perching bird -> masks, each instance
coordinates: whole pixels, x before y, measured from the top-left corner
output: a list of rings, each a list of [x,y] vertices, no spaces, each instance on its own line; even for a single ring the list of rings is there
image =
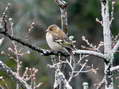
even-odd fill
[[[52,50],[59,51],[64,50],[68,52],[69,54],[70,52],[69,51],[73,50],[73,44],[71,40],[69,40],[68,36],[64,33],[62,29],[60,29],[57,25],[53,24],[54,25],[50,25],[46,31],[47,32],[46,35],[46,39],[49,46]]]

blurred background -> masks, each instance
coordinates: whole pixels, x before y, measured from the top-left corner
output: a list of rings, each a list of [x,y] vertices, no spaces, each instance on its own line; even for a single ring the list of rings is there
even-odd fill
[[[35,46],[38,47],[49,49],[45,39],[45,31],[48,26],[52,24],[56,24],[60,27],[60,11],[54,0],[0,0],[0,16],[9,2],[11,5],[7,13],[9,17],[13,19],[14,27],[13,25],[14,32],[14,36]],[[67,11],[68,11],[68,32],[69,34],[74,36],[76,41],[76,47],[81,49],[81,45],[83,45],[87,46],[85,42],[82,41],[81,37],[84,36],[88,39],[91,44],[98,45],[102,40],[103,42],[102,28],[100,24],[96,22],[96,18],[102,19],[101,18],[101,16],[100,11],[101,13],[100,4],[99,0],[67,0],[69,4]],[[28,47],[23,47],[22,45],[18,44],[18,48],[21,49],[22,47],[22,52],[27,52],[25,51],[30,50],[30,54],[25,54],[19,59],[24,62],[22,64],[21,75],[25,68],[26,67],[34,67],[38,69],[39,71],[37,75],[37,82],[41,82],[44,84],[38,89],[52,89],[53,85],[54,77],[54,71],[48,68],[46,64],[51,64],[51,60],[50,57],[46,57],[42,56],[38,53],[27,48]],[[97,75],[93,73],[81,74],[75,79],[74,79],[72,83],[73,89],[82,89],[82,82],[88,82],[90,87],[93,89],[94,84],[99,82],[102,79],[103,75],[103,61],[98,58],[93,57],[89,57],[90,60],[88,64],[91,65],[93,64],[95,68],[99,68]],[[3,43],[0,48],[1,53],[3,50],[6,54],[7,55],[0,54],[0,59],[4,62],[15,71],[16,69],[16,64],[15,59],[9,57],[7,54],[10,54],[10,56],[14,56],[14,54],[10,53],[8,50],[9,47],[11,47],[11,41],[8,39],[6,37]],[[114,36],[116,36],[119,32],[119,1],[117,0],[117,1],[115,5],[114,18],[115,18],[111,26],[112,34]],[[15,89],[15,81],[5,74],[4,72],[0,71],[0,76],[3,76],[10,89]],[[118,52],[115,56],[115,60],[114,65],[115,65],[119,64],[119,55]],[[33,21],[36,23],[33,29],[29,32],[28,30],[30,26]],[[119,85],[118,80],[119,79],[115,79],[114,84]],[[118,75],[117,71],[113,74],[118,77]],[[0,85],[4,85],[4,84],[0,79]],[[115,85],[115,89],[119,88]]]

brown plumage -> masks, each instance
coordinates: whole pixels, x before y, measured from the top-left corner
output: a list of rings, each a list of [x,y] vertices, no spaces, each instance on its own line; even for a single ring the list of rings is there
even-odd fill
[[[58,26],[54,24],[55,25],[50,25],[46,31],[47,31],[46,35],[46,39],[49,46],[52,50],[57,50],[58,51],[66,48],[67,49],[71,49],[72,42],[68,39],[67,35],[62,31],[64,30],[61,30]]]

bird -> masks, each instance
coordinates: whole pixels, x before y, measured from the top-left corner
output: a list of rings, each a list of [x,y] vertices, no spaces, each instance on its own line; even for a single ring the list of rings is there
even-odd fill
[[[61,50],[68,52],[69,54],[69,51],[73,50],[73,44],[71,40],[70,41],[68,37],[63,30],[55,24],[52,25],[48,26],[47,30],[46,31],[46,40],[48,45],[52,50],[57,51],[63,51]]]

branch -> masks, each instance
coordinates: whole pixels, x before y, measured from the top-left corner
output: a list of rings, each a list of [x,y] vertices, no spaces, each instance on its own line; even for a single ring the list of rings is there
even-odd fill
[[[119,45],[119,39],[113,48],[112,51],[112,53],[116,53],[117,49],[118,51]]]
[[[106,56],[107,54],[110,58],[111,54],[110,56],[112,48],[111,45],[112,47],[112,40],[111,36],[110,23],[111,22],[110,19],[109,15],[110,17],[109,12],[109,5],[108,7],[109,3],[109,0],[101,0],[101,8],[102,22],[103,29],[104,43],[104,52]],[[109,60],[109,59],[108,58],[108,60]]]
[[[60,8],[61,16],[61,25],[62,31],[63,29],[66,34],[67,34],[68,27],[67,14],[67,7],[68,5],[66,1],[62,0],[55,0],[55,1],[59,7]]]
[[[17,74],[10,69],[12,68],[10,68],[5,64],[1,61],[0,62],[0,70],[1,70],[5,72],[11,77],[15,80],[20,84],[21,84],[24,89],[32,89],[30,85],[20,77],[17,75],[15,75]]]
[[[113,66],[115,67],[111,67],[110,70],[111,71],[119,70],[119,66]]]
[[[109,1],[111,0],[100,0],[101,2],[101,8],[102,22],[103,31],[103,35],[104,39],[103,37],[104,41],[104,55],[105,55],[107,59],[105,60],[110,61],[108,64],[105,64],[104,72],[105,78],[106,76],[104,83],[105,81],[105,89],[114,89],[113,82],[112,72],[110,70],[113,64],[114,56],[113,52],[112,51],[112,42],[111,31],[110,27],[112,23],[113,18],[113,14],[114,8],[112,4],[112,11],[110,16],[110,5]]]
[[[87,50],[77,50],[72,52],[75,54],[82,54],[89,55],[93,55],[100,58],[105,59],[107,58],[104,56],[105,55],[99,52]]]

